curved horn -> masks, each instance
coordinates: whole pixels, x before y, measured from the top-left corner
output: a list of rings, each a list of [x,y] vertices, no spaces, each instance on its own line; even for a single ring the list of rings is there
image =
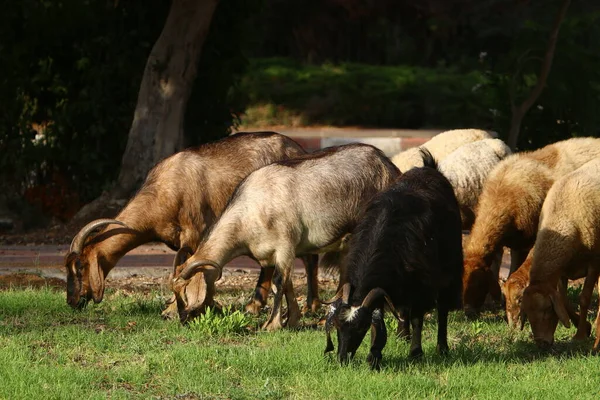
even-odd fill
[[[222,273],[222,267],[214,261],[208,260],[199,260],[193,262],[184,268],[180,274],[181,278],[186,280],[190,278],[197,270],[207,269],[203,267],[208,265],[216,269],[219,273],[219,280]]]
[[[183,264],[193,253],[192,249],[188,246],[184,246],[178,250],[175,256],[173,264],[173,276],[175,276],[177,271],[177,267]]]
[[[385,299],[391,311],[397,319],[401,319],[390,298],[385,290],[381,288],[375,288],[370,291],[364,299],[361,305],[363,307],[371,309],[372,304],[383,296]]]
[[[73,239],[70,248],[70,252],[77,254],[80,254],[82,251],[86,240],[89,235],[94,231],[99,228],[107,225],[114,224],[120,225],[124,227],[129,228],[125,223],[112,219],[100,219],[91,222],[84,226]]]
[[[342,298],[344,303],[348,303],[350,291],[350,283],[348,282],[343,285],[341,290],[336,293],[332,298],[327,301],[322,301],[322,304],[329,305],[333,303],[339,299]]]

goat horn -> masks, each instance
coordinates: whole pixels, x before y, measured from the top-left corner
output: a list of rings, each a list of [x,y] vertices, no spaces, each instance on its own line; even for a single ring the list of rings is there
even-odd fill
[[[85,242],[89,235],[94,231],[99,228],[107,225],[114,224],[120,225],[124,227],[129,228],[125,223],[112,219],[100,219],[91,222],[84,226],[73,239],[70,248],[70,252],[77,254],[81,253],[85,244]]]
[[[371,309],[372,304],[377,300],[383,296],[387,303],[390,310],[394,315],[397,319],[401,319],[390,298],[385,290],[381,288],[375,288],[370,291],[364,299],[361,305],[363,307]]]
[[[341,298],[345,299],[344,302],[347,303],[349,298],[350,290],[350,283],[346,282],[342,287],[342,290],[339,290],[332,298],[327,301],[323,301],[320,303],[327,305],[329,305]]]
[[[350,292],[351,287],[349,282],[347,282],[343,285],[342,290],[342,302],[346,304],[349,304],[349,300]]]
[[[183,264],[193,253],[192,249],[188,246],[184,246],[178,250],[175,256],[173,264],[173,276],[175,276],[177,271],[177,267]]]
[[[219,279],[221,278],[222,272],[222,267],[214,261],[208,260],[199,260],[193,262],[184,268],[180,274],[180,277],[185,280],[189,279],[197,270],[206,270],[205,266],[210,266],[216,269],[219,273]]]

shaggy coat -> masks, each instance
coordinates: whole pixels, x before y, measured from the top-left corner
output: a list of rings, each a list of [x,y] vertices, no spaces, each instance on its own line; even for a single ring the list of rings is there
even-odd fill
[[[214,225],[204,241],[182,268],[180,278],[173,283],[173,291],[177,297],[180,320],[184,322],[202,312],[205,304],[212,302],[211,296],[200,296],[188,289],[188,283],[197,280],[204,280],[211,289],[219,275],[220,267],[236,257],[246,255],[253,257],[264,267],[276,267],[281,273],[282,280],[279,284],[272,313],[264,328],[277,329],[283,326],[281,318],[281,303],[284,292],[288,303],[288,325],[293,326],[298,322],[299,312],[290,278],[291,278],[294,256],[342,250],[345,244],[345,238],[357,224],[365,204],[375,195],[388,187],[399,174],[398,170],[381,151],[372,146],[363,144],[352,144],[328,148],[290,160],[278,162],[262,168],[249,175],[236,189],[220,219]]]
[[[558,180],[551,188],[541,211],[539,230],[535,244],[529,277],[530,283],[523,293],[522,308],[523,316],[529,319],[535,340],[539,345],[546,347],[552,344],[555,330],[559,319],[565,326],[569,326],[569,317],[566,308],[566,291],[556,291],[561,277],[572,279],[586,278],[580,297],[580,316],[575,339],[585,339],[589,333],[586,318],[591,296],[600,271],[599,263],[600,257],[600,157]],[[599,335],[594,344],[594,349],[599,350]]]
[[[372,345],[368,360],[372,367],[378,366],[387,335],[382,318],[385,299],[392,310],[402,310],[406,323],[412,323],[413,332],[410,356],[415,357],[421,355],[421,332],[424,313],[436,307],[438,311],[438,350],[444,351],[448,350],[446,331],[448,311],[461,308],[462,262],[461,225],[459,208],[450,183],[436,168],[435,162],[429,153],[424,152],[425,167],[412,169],[401,176],[393,186],[373,199],[350,238],[348,254],[345,259],[345,276],[343,289],[332,304],[327,319],[328,342],[326,352],[334,349],[328,331],[335,326],[338,334],[338,357],[343,363],[349,355],[353,356],[370,326],[372,326]]]
[[[470,230],[475,218],[475,210],[486,179],[494,167],[502,160],[512,153],[510,149],[501,139],[484,139],[463,145],[446,157],[440,164],[439,169],[448,179],[452,185],[460,207],[463,230]]]
[[[463,145],[480,140],[494,137],[485,131],[477,129],[456,129],[443,132],[438,134],[419,147],[408,149],[393,156],[392,161],[403,173],[412,168],[418,167],[422,167],[424,163],[422,155],[419,150],[422,148],[428,150],[435,159],[440,162],[451,153]]]
[[[474,313],[482,305],[487,294],[492,294],[496,299],[500,300],[500,290],[497,274],[493,272],[490,266],[495,256],[505,246],[511,248],[511,273],[515,270],[525,259],[535,240],[538,229],[539,215],[546,195],[555,180],[576,169],[590,160],[600,156],[600,139],[590,138],[575,138],[555,143],[535,151],[514,154],[499,163],[489,175],[480,197],[475,220],[465,250],[465,274],[463,279],[465,311],[469,314]]]
[[[81,248],[72,248],[65,260],[67,275],[67,303],[76,309],[82,307],[92,298],[97,304],[103,298],[105,278],[121,257],[131,250],[147,242],[155,241],[164,243],[175,250],[187,247],[196,250],[207,228],[211,226],[222,212],[237,184],[251,172],[272,162],[307,154],[298,144],[285,136],[272,132],[241,133],[196,148],[185,150],[163,160],[150,171],[145,182],[139,191],[116,217],[116,221],[122,225],[93,222],[81,230],[74,240]],[[93,229],[87,228],[98,226],[106,226],[99,234],[90,240],[86,240]]]

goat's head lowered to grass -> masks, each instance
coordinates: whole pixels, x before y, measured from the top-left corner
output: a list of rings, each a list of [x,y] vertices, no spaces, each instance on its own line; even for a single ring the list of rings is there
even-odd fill
[[[376,340],[386,340],[385,326],[383,320],[383,298],[393,312],[396,313],[390,298],[383,289],[379,288],[372,289],[367,295],[359,306],[350,305],[350,295],[351,287],[350,283],[345,283],[342,288],[334,298],[327,302],[330,306],[326,321],[327,343],[325,353],[333,351],[334,347],[331,337],[331,329],[335,327],[337,331],[338,349],[337,353],[340,363],[346,363],[349,358],[353,358],[358,348],[362,342],[368,330],[372,325],[372,343]],[[378,367],[370,361],[372,367]]]
[[[553,287],[549,287],[541,285],[531,285],[524,290],[521,306],[521,328],[522,330],[527,319],[530,323],[535,343],[541,348],[548,348],[554,343],[554,333],[557,327],[559,320],[566,328],[570,327],[569,317],[567,311],[558,291]]]
[[[191,253],[191,249],[182,247],[175,257],[171,286],[176,298],[181,323],[186,323],[204,312],[207,307],[214,307],[214,302],[215,282],[221,278],[222,267],[216,263],[210,260],[196,260],[192,257],[186,260]]]
[[[81,229],[72,241],[70,249],[65,258],[65,264],[67,275],[67,303],[72,307],[76,309],[80,309],[84,307],[88,301],[93,299],[97,303],[103,299],[105,277],[108,272],[105,267],[106,263],[101,253],[97,251],[97,245],[101,240],[114,234],[127,233],[133,232],[125,223],[112,219],[99,219],[91,222]],[[99,229],[111,225],[119,225],[123,228],[116,228],[90,239],[92,233]]]

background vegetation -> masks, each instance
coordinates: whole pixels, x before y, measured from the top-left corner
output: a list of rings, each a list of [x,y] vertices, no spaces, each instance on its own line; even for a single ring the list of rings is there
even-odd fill
[[[590,355],[591,340],[578,344],[570,341],[575,329],[558,328],[554,353],[539,352],[529,337],[529,331],[510,331],[500,316],[489,313],[477,322],[467,322],[462,312],[452,313],[449,330],[451,352],[446,358],[435,354],[435,316],[428,316],[424,329],[424,359],[412,362],[407,360],[409,344],[391,335],[383,353],[383,367],[380,373],[370,371],[365,361],[369,345],[367,336],[350,366],[342,367],[331,356],[324,357],[325,335],[322,329],[313,327],[319,316],[303,320],[305,328],[297,331],[263,332],[254,330],[266,317],[248,317],[235,310],[242,308],[246,293],[220,291],[218,297],[235,308],[223,316],[210,315],[186,328],[173,321],[164,321],[159,316],[163,298],[159,292],[130,294],[109,289],[104,301],[81,312],[72,312],[64,302],[64,293],[48,289],[20,290],[0,291],[0,398],[44,398],[77,399],[86,398],[279,399],[283,398],[304,399],[490,398],[497,399],[532,398],[594,398],[600,384],[597,356]],[[388,331],[393,332],[397,322],[387,318]]]
[[[226,135],[234,123],[248,128],[259,124],[284,125],[354,125],[402,128],[451,128],[473,126],[506,133],[510,120],[510,86],[517,102],[534,86],[549,32],[560,1],[498,0],[380,0],[367,2],[360,0],[227,0],[219,3],[200,61],[200,67],[186,115],[186,143],[191,146]],[[27,0],[3,3],[0,26],[0,150],[0,209],[23,207],[23,198],[36,210],[66,222],[81,205],[98,196],[117,175],[132,118],[142,73],[151,47],[162,29],[171,1],[165,0],[138,1],[98,0]],[[600,4],[594,0],[573,0],[563,23],[550,76],[542,95],[523,121],[519,149],[535,148],[566,137],[599,134],[600,121]]]

